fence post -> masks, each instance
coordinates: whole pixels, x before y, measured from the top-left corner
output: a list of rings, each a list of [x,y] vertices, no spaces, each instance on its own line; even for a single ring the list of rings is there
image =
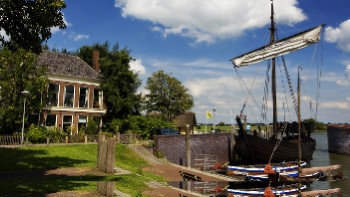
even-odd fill
[[[65,139],[65,143],[68,144],[68,140],[69,142],[68,137],[67,135],[66,135]]]
[[[88,140],[87,135],[85,135],[85,144],[87,144]]]
[[[49,137],[47,137],[46,140],[46,146],[49,146]]]
[[[120,143],[120,132],[117,132],[117,143]]]

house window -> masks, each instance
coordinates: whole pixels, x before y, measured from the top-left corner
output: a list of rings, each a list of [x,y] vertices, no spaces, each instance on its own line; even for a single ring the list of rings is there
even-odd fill
[[[83,127],[87,128],[86,127],[87,121],[87,116],[79,116],[78,123],[78,130],[79,130]]]
[[[64,106],[69,107],[73,107],[74,99],[74,86],[65,86],[64,104]]]
[[[47,106],[57,106],[58,102],[59,85],[50,83],[48,87],[48,93],[47,97],[48,101],[47,102]]]
[[[47,114],[46,119],[45,126],[49,127],[50,126],[56,126],[56,115],[54,114]]]
[[[94,95],[93,102],[93,108],[100,108],[101,106],[102,95],[102,91],[98,90],[99,89],[94,89],[94,93],[93,97]]]
[[[82,87],[80,87],[79,105],[79,107],[86,108],[87,108],[88,104],[88,88]]]
[[[62,123],[63,127],[63,131],[67,132],[72,134],[72,130],[71,132],[72,126],[72,116],[70,115],[66,115],[64,116],[63,117],[63,125]]]

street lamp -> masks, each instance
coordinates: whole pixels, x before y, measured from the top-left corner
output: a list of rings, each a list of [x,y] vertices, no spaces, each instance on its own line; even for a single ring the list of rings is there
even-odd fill
[[[21,93],[24,98],[24,107],[23,112],[22,127],[22,132],[21,145],[23,148],[24,140],[24,127],[25,113],[26,103],[26,99],[29,94],[29,91],[25,90],[21,92]]]

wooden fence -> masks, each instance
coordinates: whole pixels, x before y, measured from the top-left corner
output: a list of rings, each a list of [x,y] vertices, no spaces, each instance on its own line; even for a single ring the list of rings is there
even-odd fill
[[[63,143],[81,143],[94,142],[98,142],[98,135],[66,135],[68,136],[58,138],[58,137],[53,138],[55,139],[45,138],[47,139],[40,144]],[[17,135],[0,135],[0,145],[20,145],[21,143],[21,135],[15,134]],[[117,143],[128,144],[136,143],[139,139],[139,135],[135,134],[123,134],[117,133],[116,138]],[[26,144],[31,143],[26,137],[24,143]]]
[[[21,143],[21,135],[0,135],[0,145],[20,145]]]

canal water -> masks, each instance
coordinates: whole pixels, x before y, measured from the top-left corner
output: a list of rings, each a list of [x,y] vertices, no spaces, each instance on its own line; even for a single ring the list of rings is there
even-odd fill
[[[338,164],[342,166],[342,172],[343,170],[345,180],[343,181],[324,182],[322,181],[314,182],[311,186],[312,190],[320,189],[341,188],[341,193],[343,197],[350,196],[350,155],[342,154],[328,153],[328,145],[327,132],[323,131],[317,131],[312,133],[312,137],[317,141],[316,149],[313,155],[313,159],[310,164],[313,167],[320,166],[333,165]]]

